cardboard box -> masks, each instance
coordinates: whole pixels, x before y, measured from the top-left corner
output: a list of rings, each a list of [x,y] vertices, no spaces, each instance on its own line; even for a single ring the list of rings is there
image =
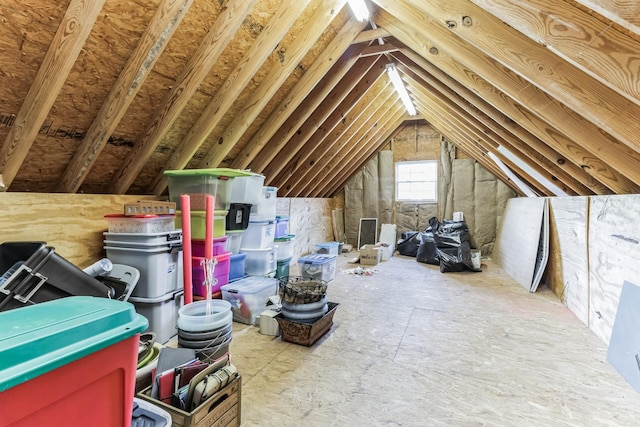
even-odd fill
[[[382,257],[382,250],[380,246],[368,244],[361,247],[359,252],[360,254],[360,265],[377,265],[381,261]]]

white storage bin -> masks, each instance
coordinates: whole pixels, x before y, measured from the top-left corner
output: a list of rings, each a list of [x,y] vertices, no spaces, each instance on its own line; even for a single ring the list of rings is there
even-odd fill
[[[259,317],[266,307],[268,298],[278,294],[278,279],[259,277],[248,277],[223,286],[221,289],[223,299],[230,303],[233,314],[233,319],[236,321],[249,324],[256,324]]]
[[[250,221],[254,221],[275,220],[276,216],[277,194],[277,187],[262,187],[262,196],[258,203],[252,205],[250,217]]]
[[[302,277],[313,279],[317,279],[325,281],[331,281],[335,276],[335,274],[337,255],[312,254],[307,256],[298,258],[298,263],[300,271]]]
[[[114,242],[115,243],[125,242],[129,245],[136,244],[143,246],[152,245],[158,245],[178,243],[182,242],[182,230],[178,229],[178,230],[150,233],[125,233],[103,232],[106,241]],[[117,243],[110,246],[119,246]]]
[[[175,215],[143,215],[127,216],[120,214],[107,214],[104,217],[108,224],[108,231],[114,233],[157,233],[175,230]]]
[[[246,254],[245,263],[245,273],[250,276],[264,276],[268,275],[274,277],[277,265],[277,246],[275,246],[264,249],[241,248],[240,252]]]
[[[260,203],[262,196],[262,189],[264,185],[265,177],[259,174],[252,174],[249,176],[243,176],[235,178],[232,183],[231,190],[231,203],[239,203],[256,204]]]
[[[241,248],[258,249],[263,249],[268,248],[273,245],[275,233],[275,223],[274,219],[269,221],[262,221],[256,222],[250,221],[248,226],[242,236]]]
[[[182,251],[181,246],[171,248],[167,247],[145,248],[129,248],[109,246],[104,246],[107,258],[115,264],[125,264],[140,270],[140,278],[132,293],[132,297],[154,298],[163,296],[182,287],[183,280],[182,265]]]
[[[177,334],[177,322],[179,310],[183,304],[183,290],[176,290],[160,296],[151,298],[137,297],[130,297],[129,301],[134,304],[137,312],[149,320],[149,326],[147,330],[155,332],[156,336],[156,341],[162,344],[167,343],[171,338]]]
[[[321,254],[339,255],[339,251],[340,243],[338,242],[324,242],[322,243],[316,244],[315,247],[316,253]]]
[[[282,260],[293,257],[293,247],[295,236],[293,235],[288,235],[287,237],[277,238],[273,241],[278,245],[277,254],[277,260]]]
[[[227,238],[226,249],[229,252],[233,254],[239,254],[241,246],[242,238],[244,231],[240,230],[227,230],[226,233]]]

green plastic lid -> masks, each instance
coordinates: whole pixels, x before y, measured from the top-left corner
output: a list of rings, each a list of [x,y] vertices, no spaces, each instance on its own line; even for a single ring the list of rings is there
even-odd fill
[[[226,168],[210,168],[206,169],[196,169],[174,170],[167,170],[163,172],[167,176],[210,176],[227,177],[232,178],[246,176],[252,176],[255,174],[248,171],[236,169]]]
[[[0,392],[25,382],[138,334],[147,328],[148,320],[135,312],[134,306],[130,303],[103,298],[83,296],[72,296],[3,312],[0,313],[0,361]]]
[[[282,237],[276,238],[273,240],[276,242],[284,242],[293,240],[295,237],[295,235],[290,234],[290,235]]]

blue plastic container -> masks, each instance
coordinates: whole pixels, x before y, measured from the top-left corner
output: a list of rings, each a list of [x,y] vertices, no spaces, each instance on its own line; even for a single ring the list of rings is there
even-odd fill
[[[245,274],[245,265],[246,253],[239,253],[237,254],[232,254],[230,257],[229,281],[237,279],[243,277]]]

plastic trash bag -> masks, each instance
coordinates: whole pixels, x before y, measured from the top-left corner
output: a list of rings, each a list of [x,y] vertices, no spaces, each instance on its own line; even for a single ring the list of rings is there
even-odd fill
[[[434,217],[429,220],[430,225],[433,230],[434,238],[439,258],[440,272],[458,272],[466,269],[476,271],[480,271],[473,267],[471,256],[471,247],[467,223],[463,221],[445,221],[441,223]]]
[[[417,252],[416,259],[418,262],[436,265],[440,265],[440,259],[438,254],[438,250],[435,241],[434,233],[431,230],[430,226],[422,235],[422,241],[419,247]]]
[[[400,254],[407,256],[416,257],[422,238],[422,233],[416,231],[412,232],[406,232],[401,235],[405,237],[399,241],[397,245],[397,249]]]

